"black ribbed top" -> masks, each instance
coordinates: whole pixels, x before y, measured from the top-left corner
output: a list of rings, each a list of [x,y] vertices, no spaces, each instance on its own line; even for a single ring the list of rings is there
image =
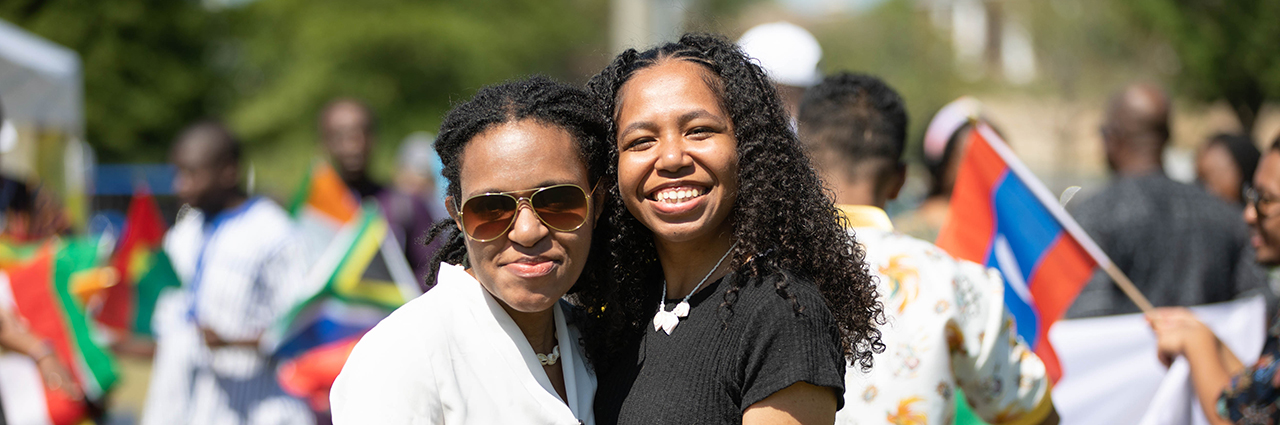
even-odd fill
[[[730,274],[696,293],[690,300],[690,314],[668,335],[662,330],[654,331],[651,319],[641,340],[599,378],[595,402],[595,415],[598,424],[740,424],[745,408],[799,381],[831,388],[836,395],[839,406],[843,406],[845,361],[839,346],[839,334],[830,312],[815,285],[787,274],[790,293],[795,295],[804,312],[795,314],[791,301],[777,294],[774,283],[781,275],[751,280],[741,288],[731,312],[720,306],[724,299],[724,281],[732,278]],[[681,299],[666,300],[669,312]],[[654,299],[653,309],[656,314],[658,303]]]

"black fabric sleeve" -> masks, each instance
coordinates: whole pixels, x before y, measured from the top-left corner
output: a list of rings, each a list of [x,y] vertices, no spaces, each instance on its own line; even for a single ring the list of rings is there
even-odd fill
[[[743,315],[736,321],[744,326],[740,343],[741,407],[744,412],[748,407],[793,384],[803,382],[833,390],[837,400],[837,410],[843,406],[845,362],[839,343],[839,333],[831,314],[819,292],[811,283],[800,281],[793,276],[786,276],[790,284],[788,288],[804,311],[796,313],[791,300],[779,296],[771,279],[754,284],[763,286],[753,291],[743,288],[743,308],[734,313]]]

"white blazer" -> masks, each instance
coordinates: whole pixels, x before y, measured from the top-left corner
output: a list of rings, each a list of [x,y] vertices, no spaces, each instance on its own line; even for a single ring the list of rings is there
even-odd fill
[[[594,424],[592,409],[597,379],[585,363],[577,329],[567,325],[562,309],[570,307],[562,300],[553,312],[568,400],[567,404],[559,398],[528,340],[498,302],[461,267],[442,263],[436,287],[403,306],[374,327],[356,345],[329,394],[334,424]]]

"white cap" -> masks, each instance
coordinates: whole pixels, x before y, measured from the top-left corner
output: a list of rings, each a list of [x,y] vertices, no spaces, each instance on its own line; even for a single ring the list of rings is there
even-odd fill
[[[924,137],[923,146],[924,156],[931,161],[935,161],[941,158],[945,152],[947,145],[953,134],[968,122],[982,118],[983,105],[977,100],[968,96],[963,96],[940,109],[932,119],[928,126]]]
[[[817,84],[822,78],[816,66],[822,57],[822,50],[816,39],[807,30],[787,22],[780,21],[756,26],[745,32],[737,42],[747,55],[758,61],[772,80],[779,84],[801,87],[809,87]]]
[[[2,124],[0,124],[0,154],[12,152],[17,144],[18,135],[15,126],[8,120],[4,120]]]

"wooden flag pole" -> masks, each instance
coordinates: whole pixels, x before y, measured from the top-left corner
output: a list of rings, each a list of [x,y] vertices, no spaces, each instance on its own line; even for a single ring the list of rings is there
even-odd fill
[[[1129,299],[1135,303],[1145,315],[1151,315],[1154,311],[1154,307],[1146,297],[1141,293],[1127,276],[1113,263],[1108,263],[1103,269],[1119,287]]]
[[[1149,301],[1136,287],[1132,282],[1114,263],[1107,261],[1102,268],[1117,285],[1128,298],[1137,305],[1144,315],[1149,315],[1154,312],[1154,307]],[[1066,188],[1059,198],[1059,205],[1065,209],[1066,204],[1067,204],[1081,188],[1077,185]]]

